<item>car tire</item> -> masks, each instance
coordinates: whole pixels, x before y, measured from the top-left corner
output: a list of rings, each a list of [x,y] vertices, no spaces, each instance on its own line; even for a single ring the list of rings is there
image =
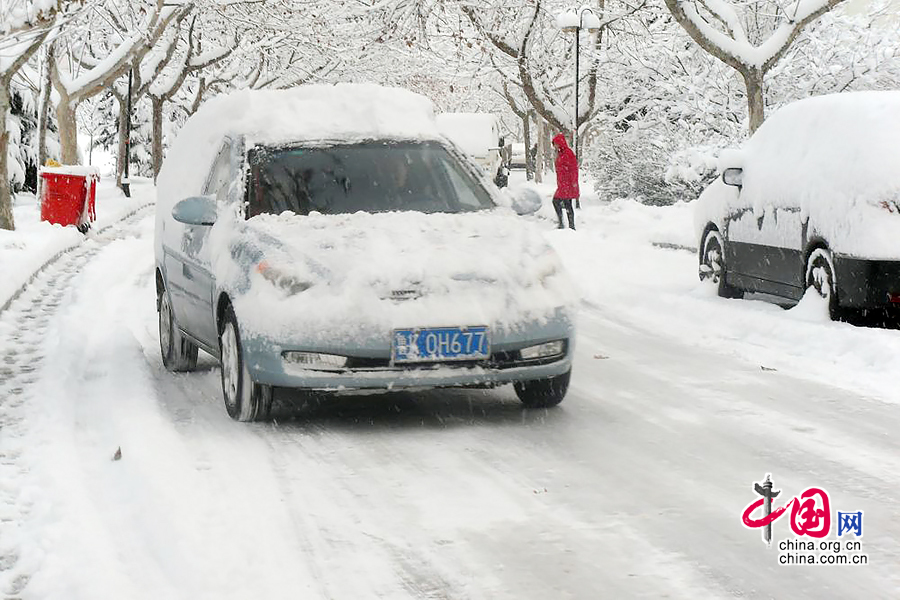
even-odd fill
[[[726,267],[724,257],[724,240],[720,232],[714,228],[709,228],[702,241],[699,259],[699,276],[702,281],[708,281],[717,286],[717,295],[724,298],[742,298],[744,292],[726,283]]]
[[[571,369],[564,374],[550,378],[518,382],[514,383],[514,389],[519,399],[526,408],[548,408],[560,404],[565,397],[571,376]]]
[[[239,328],[233,308],[229,304],[225,309],[220,329],[221,377],[224,403],[228,414],[233,420],[245,422],[269,419],[272,402],[272,387],[254,382],[244,360]]]
[[[160,349],[163,363],[167,370],[175,372],[191,371],[196,368],[198,356],[198,347],[184,336],[177,325],[171,306],[170,298],[167,290],[164,286],[158,294],[157,302]]]
[[[838,297],[835,283],[834,270],[832,256],[829,250],[820,247],[813,250],[808,257],[806,267],[806,285],[807,289],[811,287],[824,299],[828,300],[828,307],[829,317],[833,320],[838,319]]]

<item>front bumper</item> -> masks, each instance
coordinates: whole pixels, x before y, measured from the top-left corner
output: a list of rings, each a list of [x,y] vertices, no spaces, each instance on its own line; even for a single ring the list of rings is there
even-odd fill
[[[375,346],[371,345],[349,349],[345,347],[329,347],[319,344],[313,347],[280,342],[250,334],[243,336],[244,359],[253,380],[259,383],[280,387],[330,391],[373,390],[385,391],[418,388],[459,387],[491,387],[513,382],[547,378],[560,375],[570,370],[572,361],[574,329],[568,319],[551,321],[540,326],[529,327],[526,332],[496,335],[492,341],[490,358],[486,360],[395,365],[391,363],[391,349],[389,342]],[[351,357],[344,369],[310,369],[285,361],[282,353],[290,351],[319,352]],[[555,356],[528,360],[522,359],[518,351],[529,346],[560,339],[566,340],[563,353]]]
[[[872,260],[836,255],[834,259],[835,277],[838,289],[838,299],[841,306],[866,309],[889,308],[900,310],[900,304],[891,302],[891,297],[897,298],[900,293],[900,260]]]

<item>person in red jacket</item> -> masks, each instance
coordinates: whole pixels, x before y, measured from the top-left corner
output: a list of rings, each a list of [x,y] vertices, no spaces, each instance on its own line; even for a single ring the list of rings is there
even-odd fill
[[[553,138],[552,142],[557,152],[555,167],[557,179],[557,188],[553,200],[553,205],[558,217],[560,229],[564,228],[562,212],[565,206],[569,227],[574,230],[575,226],[574,212],[572,201],[579,198],[578,173],[577,161],[574,153],[568,145],[564,134],[558,134]]]

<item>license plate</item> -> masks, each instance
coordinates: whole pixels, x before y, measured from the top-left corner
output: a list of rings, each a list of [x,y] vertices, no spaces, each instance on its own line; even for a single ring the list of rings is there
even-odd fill
[[[394,363],[451,361],[460,360],[480,360],[489,358],[489,341],[488,328],[484,326],[472,326],[468,327],[451,327],[404,329],[395,330],[393,334],[392,355]]]

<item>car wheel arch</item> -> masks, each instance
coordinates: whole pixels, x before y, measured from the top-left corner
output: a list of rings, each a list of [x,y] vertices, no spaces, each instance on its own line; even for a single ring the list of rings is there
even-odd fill
[[[224,317],[226,308],[232,305],[230,298],[225,291],[219,293],[216,303],[216,314],[215,312],[217,330],[221,333],[223,326]]]
[[[721,228],[714,222],[711,221],[706,224],[700,237],[700,241],[698,249],[698,254],[702,261],[704,251],[707,238],[710,232],[714,231],[721,236],[724,244],[724,235]]]
[[[808,241],[803,255],[804,257],[802,265],[804,277],[804,286],[806,281],[808,265],[811,257],[816,250],[824,250],[827,254],[828,259],[834,280],[833,285],[836,291],[838,288],[838,284],[834,262],[834,252],[826,240],[820,237],[816,237]]]
[[[166,288],[164,276],[161,270],[158,266],[155,271],[155,282],[157,298],[158,299],[165,289]],[[157,300],[157,311],[159,309],[159,305]]]
[[[831,280],[830,284],[834,297],[834,305],[831,309],[832,314],[840,303],[841,292],[840,285],[840,279],[838,278],[834,260],[834,253],[827,241],[821,238],[817,238],[809,241],[804,254],[803,269],[803,278],[804,292],[808,287],[810,272],[810,262],[817,251],[823,251],[824,257],[827,262],[830,272]],[[835,318],[834,313],[831,318]]]

